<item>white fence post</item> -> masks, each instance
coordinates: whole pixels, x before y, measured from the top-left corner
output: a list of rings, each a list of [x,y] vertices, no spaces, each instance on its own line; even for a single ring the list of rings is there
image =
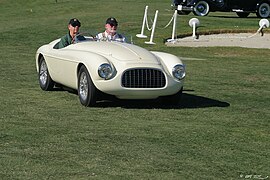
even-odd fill
[[[145,36],[144,33],[145,24],[147,20],[146,17],[147,19],[148,6],[146,6],[145,9],[143,21],[142,26],[141,33],[136,35],[138,38],[147,38],[146,34]]]
[[[174,19],[173,26],[172,35],[171,39],[168,39],[167,42],[174,42],[175,40],[175,32],[176,28],[177,16],[177,11],[176,9],[174,15]]]
[[[152,29],[150,40],[149,42],[144,42],[147,44],[155,44],[153,41],[154,35],[156,24],[158,14],[158,10],[156,10],[155,16]]]

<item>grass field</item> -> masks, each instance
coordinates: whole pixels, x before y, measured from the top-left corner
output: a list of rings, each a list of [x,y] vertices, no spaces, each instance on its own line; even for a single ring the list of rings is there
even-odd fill
[[[0,0],[0,50],[0,152],[0,179],[194,179],[256,179],[261,178],[270,179],[270,130],[270,64],[269,59],[270,51],[266,49],[226,48],[208,48],[166,47],[162,42],[171,36],[171,28],[162,29],[169,21],[173,13],[170,9],[170,1],[156,0],[121,1],[93,0],[58,0],[58,4],[53,0],[20,0]],[[187,68],[187,74],[182,101],[178,106],[171,107],[132,101],[110,102],[99,103],[96,108],[86,108],[81,106],[76,94],[65,91],[44,92],[39,88],[35,66],[35,53],[38,47],[64,35],[67,31],[67,23],[70,18],[77,17],[82,23],[82,30],[103,31],[105,18],[115,16],[119,22],[121,31],[131,34],[135,43],[148,49],[168,52],[183,58]],[[199,18],[203,26],[199,31],[224,30],[257,30],[259,20],[253,15],[245,19],[240,19],[233,13],[216,13]],[[155,9],[159,10],[158,28],[155,35],[156,46],[145,45],[144,41],[135,37],[140,31],[145,5],[149,5],[149,15],[153,17]],[[192,15],[178,17],[178,34],[191,32],[191,28],[187,24]]]

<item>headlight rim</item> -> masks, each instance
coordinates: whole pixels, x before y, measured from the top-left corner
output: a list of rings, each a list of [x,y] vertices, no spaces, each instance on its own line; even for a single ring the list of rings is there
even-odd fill
[[[184,79],[186,75],[186,70],[184,69],[186,69],[184,64],[179,64],[175,65],[172,69],[172,73],[173,77],[179,81]],[[181,68],[180,73],[176,70],[178,69]]]
[[[107,63],[105,63],[101,64],[98,68],[98,73],[99,77],[101,77],[103,79],[107,80],[111,78],[113,76],[114,70],[111,64]],[[102,74],[102,70],[104,67],[105,66],[109,67],[110,71],[111,72],[106,75],[107,74],[103,72]]]

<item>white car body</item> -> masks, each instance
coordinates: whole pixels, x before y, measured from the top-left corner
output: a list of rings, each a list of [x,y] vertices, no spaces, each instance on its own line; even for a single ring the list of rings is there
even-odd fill
[[[78,90],[79,86],[78,76],[81,65],[85,66],[95,87],[100,91],[107,94],[115,96],[120,99],[154,99],[163,96],[168,96],[176,94],[182,90],[185,74],[184,66],[181,60],[177,57],[168,53],[149,51],[136,45],[118,42],[99,42],[91,40],[88,40],[73,44],[61,49],[55,49],[53,48],[59,40],[58,39],[46,45],[41,46],[36,53],[36,65],[37,71],[41,77],[40,63],[42,56],[46,63],[49,75],[54,82],[73,89]],[[113,72],[111,77],[107,79],[100,76],[98,68],[103,64],[109,64],[111,67]],[[156,72],[163,74],[165,78],[164,84],[156,87],[151,87],[151,78],[155,78],[159,79],[159,77],[154,77]],[[183,67],[181,78],[177,79],[173,74],[173,69],[177,64]],[[127,83],[132,83],[132,78],[136,81],[144,81],[139,83],[148,83],[148,85],[139,85],[138,87],[131,85],[123,85],[123,81],[122,78],[126,78]],[[124,73],[130,70],[128,77],[123,77],[123,73]],[[133,72],[137,76],[145,76],[143,77],[132,77]]]

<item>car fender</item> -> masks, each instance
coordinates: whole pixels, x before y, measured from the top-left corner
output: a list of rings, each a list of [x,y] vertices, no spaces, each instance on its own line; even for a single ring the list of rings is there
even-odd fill
[[[37,72],[39,69],[39,58],[41,55],[44,56],[46,62],[49,70],[51,73],[52,79],[56,82],[60,83],[70,88],[77,89],[78,77],[78,73],[81,66],[84,65],[87,69],[94,84],[96,86],[95,80],[103,80],[98,74],[98,67],[102,64],[107,63],[113,66],[111,62],[105,57],[99,54],[91,52],[78,51],[67,48],[52,50],[56,53],[48,52],[48,47],[43,46],[37,50],[36,59]]]
[[[153,51],[151,51],[160,61],[167,74],[168,74],[172,77],[173,77],[172,72],[173,67],[178,64],[184,65],[183,64],[183,62],[176,56],[168,53]]]
[[[105,57],[101,55],[96,53],[86,52],[80,52],[80,55],[76,58],[78,58],[78,64],[77,68],[78,72],[81,65],[85,65],[93,81],[94,80],[104,80],[98,74],[98,67],[101,65],[106,63],[111,65],[114,68],[113,64]]]
[[[104,80],[98,74],[98,68],[101,64],[105,64],[105,63],[109,64],[113,67],[114,67],[112,63],[105,57],[99,54],[91,52],[84,52],[82,51],[78,53],[77,54],[75,50],[74,54],[76,54],[73,59],[73,60],[77,62],[76,65],[76,80],[75,78],[76,83],[73,86],[73,88],[77,88],[78,79],[79,71],[82,65],[84,65],[89,73],[90,77],[92,80],[94,85],[97,87],[97,81]],[[72,54],[72,51],[70,51],[68,52]]]
[[[256,9],[257,11],[258,9],[260,5],[260,4],[264,3],[268,3],[270,6],[270,0],[260,0],[257,2]]]
[[[208,0],[203,0],[204,1],[208,3],[209,5],[210,11],[215,11],[219,9],[224,9],[225,7],[225,3],[226,5],[225,1],[223,5],[222,3],[220,7],[219,5],[216,1]],[[200,1],[202,0],[192,0],[194,1],[192,1],[187,5],[191,6],[194,6]]]

